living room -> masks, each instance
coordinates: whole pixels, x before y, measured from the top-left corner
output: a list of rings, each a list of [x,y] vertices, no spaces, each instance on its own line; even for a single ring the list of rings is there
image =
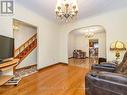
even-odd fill
[[[20,25],[14,25],[12,21],[16,20],[23,23],[28,26],[36,28],[36,33],[37,33],[36,37],[30,41],[35,41],[35,38],[37,39],[35,44],[32,47],[36,44],[37,50],[36,61],[37,67],[37,71],[32,74],[25,76],[21,77],[20,82],[16,86],[12,85],[5,85],[10,79],[10,77],[4,80],[2,76],[6,75],[9,76],[11,75],[11,79],[15,77],[14,73],[15,71],[15,67],[19,62],[20,57],[15,60],[13,53],[7,57],[11,58],[10,63],[4,59],[0,58],[1,62],[0,67],[0,95],[43,95],[103,95],[125,95],[126,90],[126,78],[123,78],[123,80],[116,80],[123,76],[119,76],[115,81],[120,81],[120,85],[124,85],[125,87],[121,86],[116,86],[112,85],[108,88],[106,88],[107,92],[106,91],[98,92],[100,88],[92,90],[92,87],[97,88],[93,86],[88,84],[87,75],[89,76],[91,71],[96,71],[97,70],[90,70],[93,69],[94,64],[89,64],[88,60],[88,66],[85,66],[85,68],[81,68],[73,65],[69,65],[68,44],[68,39],[69,35],[73,30],[98,25],[103,27],[105,32],[105,50],[100,49],[99,52],[100,52],[97,60],[102,57],[108,62],[113,62],[115,61],[119,63],[124,59],[124,55],[126,51],[127,39],[126,40],[127,30],[127,1],[125,0],[119,1],[121,0],[75,0],[73,7],[70,3],[74,0],[36,0],[38,1],[32,0],[17,0],[9,2],[4,0],[0,1],[1,5],[0,22],[0,35],[14,40],[14,28],[18,29],[17,34],[21,29]],[[82,42],[84,43],[84,47],[80,48],[74,48],[77,49],[82,49],[86,54],[89,60],[89,50],[85,46],[86,42]],[[64,9],[66,3],[70,8],[66,12]],[[59,5],[60,1],[62,2],[60,8],[63,8],[60,12],[61,16],[59,14]],[[109,89],[112,89],[112,87],[117,88],[111,92],[113,93],[108,93]],[[11,5],[8,6],[4,9],[3,7],[9,3],[14,5],[10,8]],[[110,76],[109,72],[100,77]],[[76,9],[75,13],[71,12],[74,6],[75,11]],[[101,87],[106,86],[103,81]],[[97,76],[95,72],[94,72],[92,76]],[[94,37],[88,38],[87,40],[95,38]],[[118,88],[123,87],[123,91]],[[30,53],[33,48],[29,49]],[[15,48],[13,46],[12,53]],[[30,55],[26,53],[27,57]],[[103,75],[101,71],[98,72]],[[4,47],[5,51],[8,50]],[[85,36],[85,30],[84,32],[84,38]],[[3,56],[1,52],[0,56]],[[14,45],[16,43],[11,43]],[[106,56],[101,56],[104,54]],[[86,81],[84,80],[86,76]],[[110,82],[115,82],[111,80]],[[27,32],[27,29],[24,31]],[[0,50],[2,52],[3,49]],[[116,72],[112,74],[116,74]],[[90,90],[86,89],[89,88]]]

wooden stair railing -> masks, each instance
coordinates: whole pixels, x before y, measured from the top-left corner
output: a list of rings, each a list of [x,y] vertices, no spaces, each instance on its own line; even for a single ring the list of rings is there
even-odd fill
[[[14,53],[16,59],[17,57],[19,59],[19,63],[27,57],[37,46],[37,34],[34,35],[27,41],[18,48],[16,49]]]

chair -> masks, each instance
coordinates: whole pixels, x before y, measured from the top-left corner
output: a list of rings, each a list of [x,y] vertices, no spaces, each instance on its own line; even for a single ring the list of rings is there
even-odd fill
[[[123,64],[124,64],[127,59],[127,51],[124,55],[122,62],[118,65],[119,64],[113,63],[103,62],[99,64],[93,64],[91,68],[92,68],[92,70],[104,71],[113,72],[114,72],[120,69]]]
[[[127,60],[122,66],[120,71],[116,73],[106,72],[105,72],[99,71],[101,72],[93,71],[91,72],[86,75],[85,80],[86,95],[127,95]]]
[[[82,59],[86,58],[86,52],[84,52],[81,50],[74,50],[73,53],[73,58],[77,58]]]
[[[99,58],[98,60],[98,64],[103,63],[101,62],[106,62],[107,59],[105,58]]]

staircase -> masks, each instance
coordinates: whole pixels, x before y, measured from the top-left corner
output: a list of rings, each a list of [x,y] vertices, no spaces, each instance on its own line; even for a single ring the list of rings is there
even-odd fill
[[[33,51],[37,46],[37,34],[34,35],[28,40],[18,48],[15,50],[14,55],[16,59],[17,57],[20,61],[18,62],[20,63]]]

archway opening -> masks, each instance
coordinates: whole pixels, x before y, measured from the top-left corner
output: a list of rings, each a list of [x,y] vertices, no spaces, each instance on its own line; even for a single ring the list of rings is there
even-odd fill
[[[83,63],[86,59],[92,59],[91,63],[96,63],[98,62],[98,58],[106,58],[106,32],[103,26],[99,25],[93,25],[91,26],[83,27],[75,29],[70,32],[68,36],[68,63],[74,63],[75,65],[75,62],[80,62],[79,64]],[[75,61],[74,59],[78,60],[80,61]],[[85,60],[83,61],[80,60]]]

